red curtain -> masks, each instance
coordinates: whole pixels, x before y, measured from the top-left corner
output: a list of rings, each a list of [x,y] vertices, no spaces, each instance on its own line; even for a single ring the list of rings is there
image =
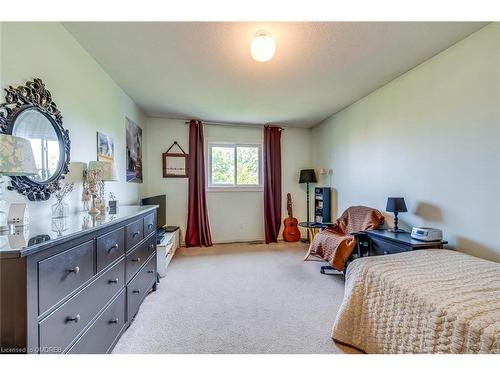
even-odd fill
[[[188,198],[188,220],[185,241],[186,247],[203,246],[212,246],[211,236],[206,202],[205,179],[204,148],[203,124],[197,120],[191,120],[189,126],[189,151],[188,174],[189,181]]]
[[[281,224],[281,174],[281,128],[277,127],[265,126],[264,129],[264,194],[264,209],[265,239],[266,243],[277,242]]]

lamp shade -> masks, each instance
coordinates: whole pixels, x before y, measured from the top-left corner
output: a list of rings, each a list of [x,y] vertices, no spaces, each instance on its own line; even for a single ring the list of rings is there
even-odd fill
[[[90,161],[88,165],[88,170],[100,170],[100,179],[103,181],[119,181],[117,172],[116,165],[113,161]]]
[[[400,197],[389,197],[387,200],[386,211],[389,212],[407,212],[407,209],[404,198]]]
[[[299,183],[316,183],[317,181],[314,169],[304,169],[300,171],[300,174]]]
[[[11,176],[21,176],[36,175],[37,173],[36,165],[30,141],[24,138],[5,134],[0,134],[0,174]]]

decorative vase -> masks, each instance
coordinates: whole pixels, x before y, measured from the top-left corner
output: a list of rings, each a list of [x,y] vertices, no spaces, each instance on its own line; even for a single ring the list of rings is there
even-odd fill
[[[54,193],[56,199],[56,203],[51,206],[52,210],[52,218],[61,218],[69,216],[69,205],[63,202],[66,195],[67,195],[72,191],[74,187],[74,183],[65,183],[60,185],[59,189]]]
[[[61,237],[63,234],[68,228],[67,224],[67,218],[65,217],[58,217],[52,219],[52,231],[56,233],[57,237]]]
[[[61,200],[59,200],[54,204],[52,206],[52,218],[60,218],[67,217],[69,214],[69,205],[65,203]]]

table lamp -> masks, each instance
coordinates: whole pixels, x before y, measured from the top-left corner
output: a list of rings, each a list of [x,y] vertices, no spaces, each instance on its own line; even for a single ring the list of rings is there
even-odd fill
[[[4,176],[22,176],[37,175],[37,169],[30,141],[24,138],[5,134],[0,134],[0,230],[4,230],[8,229],[7,221],[8,209],[8,203],[3,197],[3,193],[5,182]]]
[[[407,212],[407,209],[404,198],[400,197],[389,197],[387,200],[386,211],[389,212],[393,212],[395,217],[394,218],[394,227],[393,229],[389,229],[389,231],[394,232],[404,232],[404,231],[398,228],[398,213],[401,212]]]
[[[310,221],[309,195],[310,197],[309,190],[309,184],[312,183],[316,183],[317,181],[314,169],[304,169],[299,172],[301,173],[300,174],[299,183],[306,183],[306,190],[307,198],[306,202],[307,210],[307,220],[308,226]],[[310,240],[309,235],[309,230],[307,233],[307,238],[308,242]]]
[[[114,161],[90,161],[88,166],[88,170],[95,171],[99,171],[99,179],[102,183],[101,187],[100,196],[101,201],[104,203],[104,210],[106,205],[105,201],[104,182],[109,181],[119,181],[118,176],[116,165]]]

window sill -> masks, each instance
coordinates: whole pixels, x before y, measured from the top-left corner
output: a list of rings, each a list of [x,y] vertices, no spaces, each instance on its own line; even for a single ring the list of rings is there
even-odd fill
[[[206,192],[208,193],[229,192],[263,192],[263,187],[207,187]]]

